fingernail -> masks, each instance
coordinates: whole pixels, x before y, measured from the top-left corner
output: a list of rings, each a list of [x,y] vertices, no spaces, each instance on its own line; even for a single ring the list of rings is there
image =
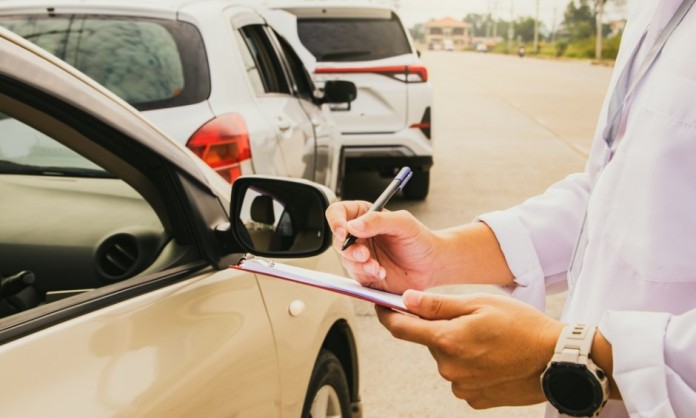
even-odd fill
[[[403,301],[407,308],[417,308],[420,304],[423,297],[423,293],[418,291],[412,290],[407,290],[403,295]]]
[[[378,274],[378,278],[381,280],[384,280],[386,277],[386,270],[384,267],[380,267]]]

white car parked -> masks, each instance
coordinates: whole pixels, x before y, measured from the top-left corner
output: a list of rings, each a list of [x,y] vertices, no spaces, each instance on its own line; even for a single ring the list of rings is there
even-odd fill
[[[290,44],[268,26],[258,9],[232,1],[151,0],[147,1],[121,0],[23,0],[0,2],[0,24],[42,47],[85,73],[130,103],[177,141],[187,146],[230,182],[242,174],[266,174],[309,179],[325,185],[336,192],[338,174],[337,143],[340,135],[325,103],[334,102],[346,105],[355,97],[355,85],[346,81],[324,87],[324,97],[318,98],[311,78]]]
[[[358,98],[350,104],[331,105],[332,113],[342,133],[342,173],[357,170],[376,170],[385,177],[391,177],[403,166],[410,166],[415,173],[404,190],[404,197],[412,199],[425,199],[429,190],[429,171],[433,163],[433,152],[431,130],[432,87],[428,79],[428,72],[396,12],[388,6],[370,3],[329,1],[315,2],[275,2],[271,7],[291,12],[298,17],[294,31],[309,55],[301,55],[312,72],[318,87],[338,78],[353,81],[358,89]],[[284,34],[291,39],[288,28]]]

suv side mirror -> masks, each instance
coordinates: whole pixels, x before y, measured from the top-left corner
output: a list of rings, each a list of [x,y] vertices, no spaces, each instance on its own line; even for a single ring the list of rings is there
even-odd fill
[[[357,90],[356,86],[353,82],[341,80],[330,80],[325,82],[323,90],[324,90],[323,98],[320,99],[320,104],[328,103],[332,103],[336,104],[341,103],[349,103],[353,101],[357,98]]]
[[[256,255],[280,258],[310,256],[320,254],[331,245],[332,236],[324,214],[329,204],[335,197],[329,189],[315,183],[303,180],[253,175],[240,177],[233,182],[230,213],[232,235],[244,251]]]

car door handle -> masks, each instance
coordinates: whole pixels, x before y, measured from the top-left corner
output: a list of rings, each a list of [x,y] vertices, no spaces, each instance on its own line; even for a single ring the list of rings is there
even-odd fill
[[[284,118],[278,118],[277,120],[277,124],[278,128],[282,131],[286,131],[292,128],[292,123],[288,120]]]

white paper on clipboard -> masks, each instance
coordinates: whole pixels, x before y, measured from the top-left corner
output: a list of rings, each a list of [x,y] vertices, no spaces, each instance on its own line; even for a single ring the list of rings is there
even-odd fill
[[[364,287],[352,279],[331,274],[289,265],[258,257],[253,257],[248,259],[244,259],[237,265],[231,267],[241,270],[249,271],[291,281],[298,283],[328,290],[371,302],[383,306],[404,312],[408,312],[400,295]]]

